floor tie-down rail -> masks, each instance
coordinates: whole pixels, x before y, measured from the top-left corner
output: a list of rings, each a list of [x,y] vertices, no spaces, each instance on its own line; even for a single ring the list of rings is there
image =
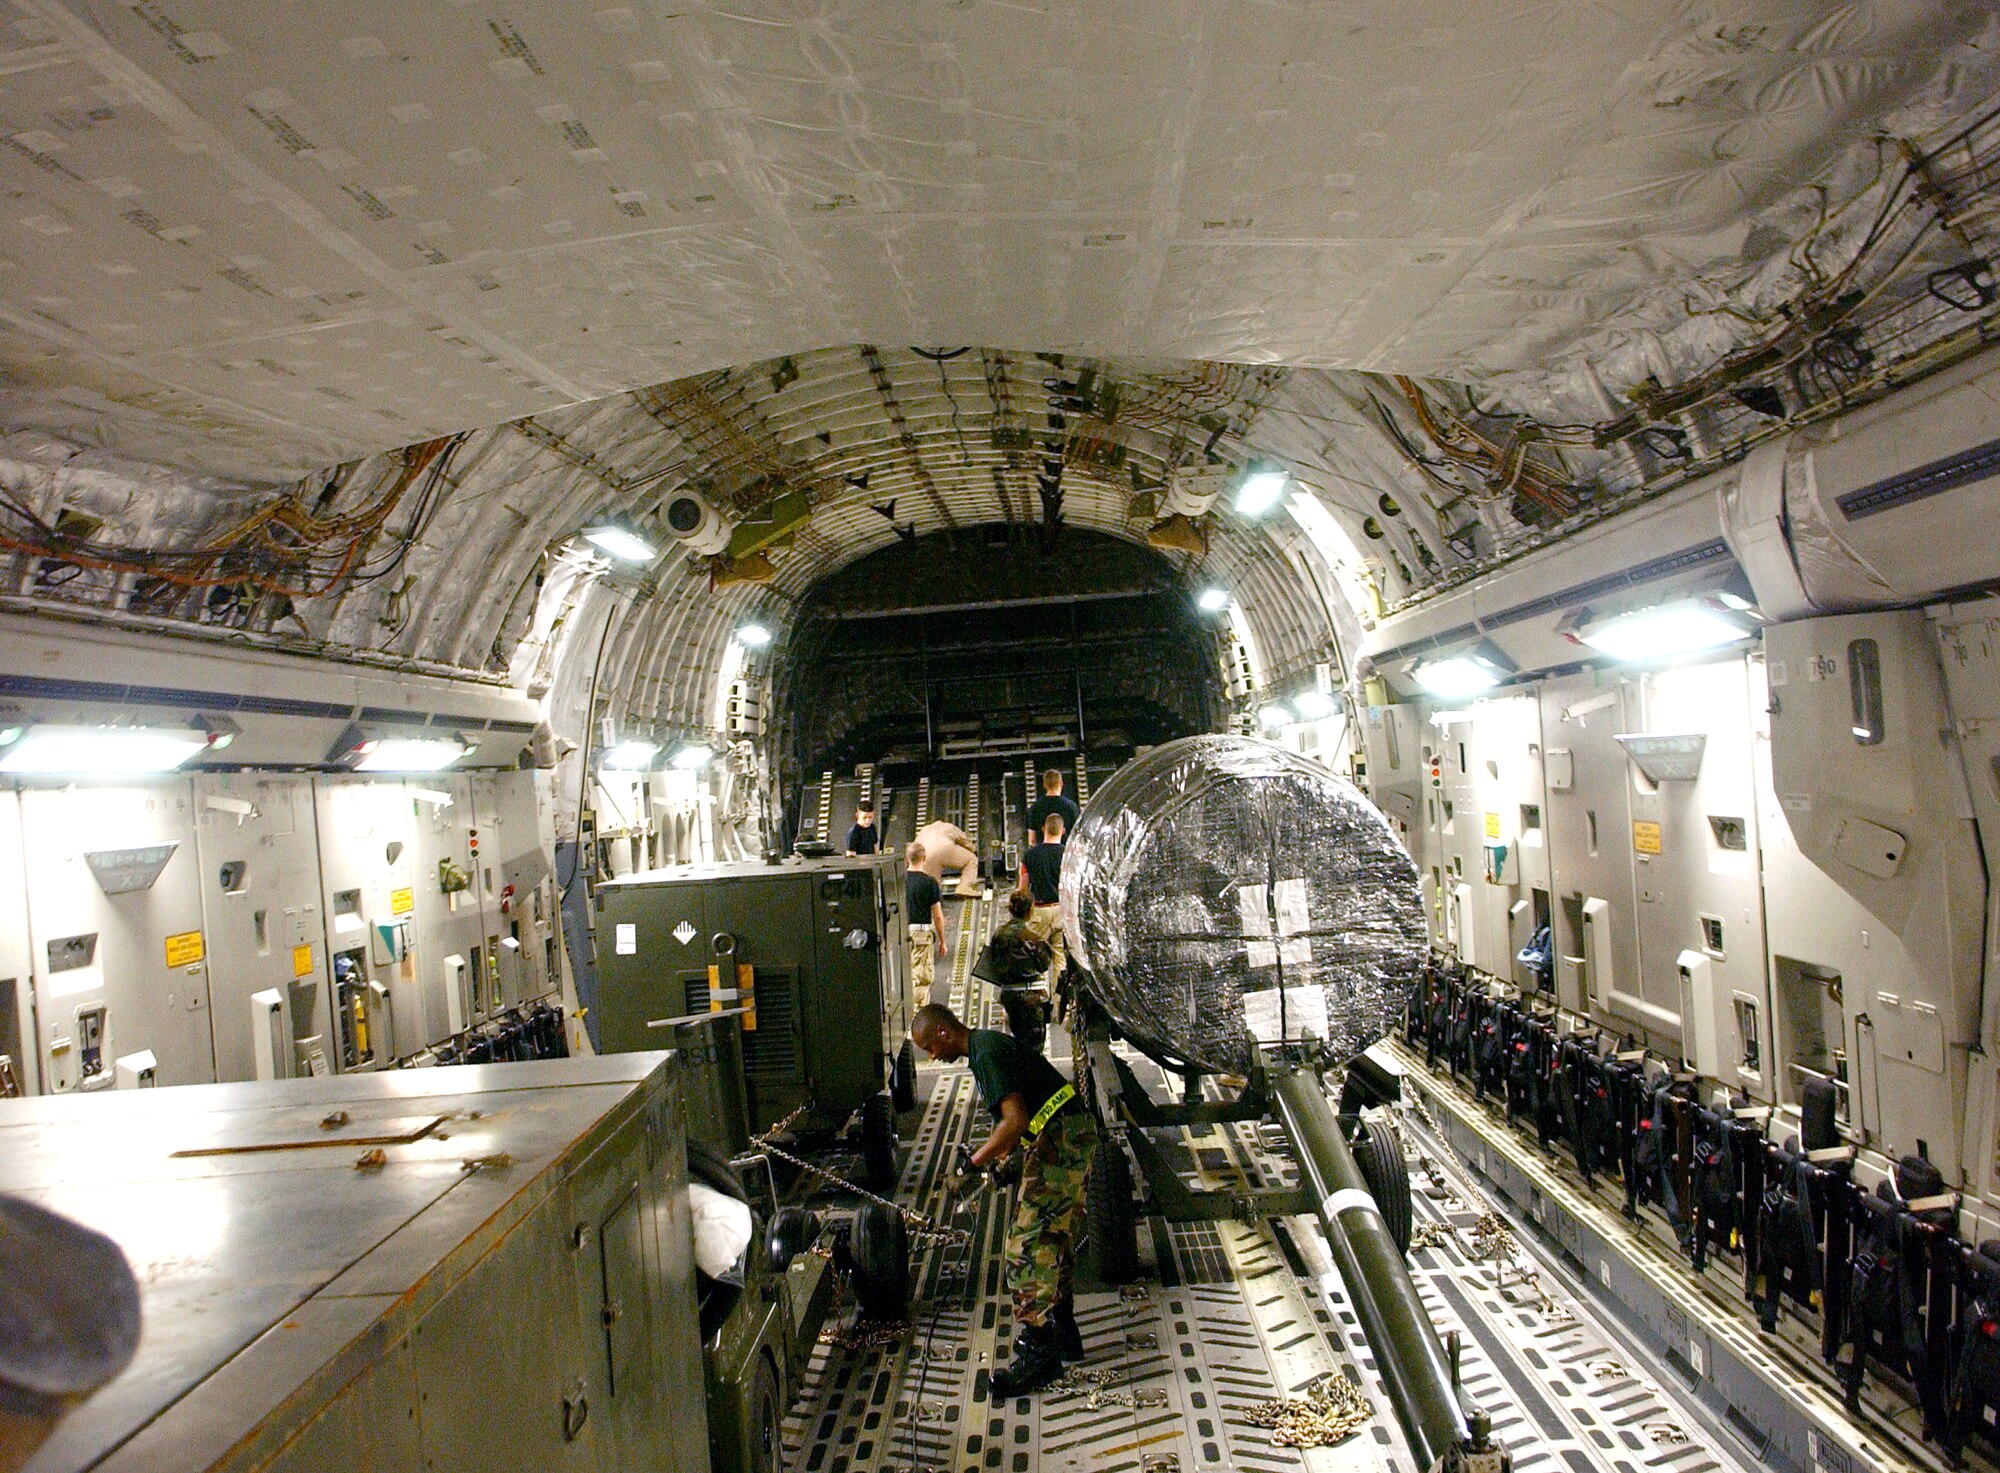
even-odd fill
[[[939,1244],[919,1252],[912,1324],[885,1344],[820,1346],[786,1425],[786,1468],[816,1473],[922,1469],[966,1473],[1060,1470],[1130,1473],[1287,1469],[1417,1472],[1408,1441],[1390,1411],[1375,1362],[1313,1216],[1170,1223],[1156,1213],[1143,1219],[1140,1280],[1120,1288],[1081,1283],[1077,1306],[1090,1356],[1070,1386],[997,1406],[988,1395],[986,1371],[1005,1356],[1014,1331],[999,1258],[1005,1217],[986,1195],[961,1222],[973,1231],[970,1248]],[[1728,1430],[1670,1379],[1655,1379],[1642,1357],[1578,1290],[1561,1280],[1464,1170],[1442,1150],[1412,1157],[1418,1242],[1409,1264],[1424,1313],[1442,1337],[1458,1333],[1461,1384],[1521,1473],[1748,1473],[1755,1461]],[[1299,1188],[1285,1130],[1261,1118],[1159,1131],[1162,1155],[1187,1186],[1232,1193]],[[963,1067],[922,1068],[921,1102],[896,1196],[922,1211],[938,1211],[951,1145],[984,1133],[990,1124]],[[1274,1400],[1303,1397],[1327,1374],[1353,1379],[1376,1409],[1371,1423],[1332,1447],[1279,1446],[1269,1413]],[[951,972],[952,1002],[974,1027],[999,1022],[999,1007],[959,955]],[[1159,1093],[1167,1083],[1148,1060],[1126,1060]],[[1064,1057],[1069,1041],[1052,1033],[1051,1057]]]

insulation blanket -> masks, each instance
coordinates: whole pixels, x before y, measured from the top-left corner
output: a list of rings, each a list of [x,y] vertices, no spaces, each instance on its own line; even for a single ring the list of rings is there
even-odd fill
[[[1234,736],[1198,736],[1163,745],[1125,765],[1093,795],[1066,847],[1060,888],[1067,941],[1092,994],[1131,1040],[1157,1057],[1216,1072],[1245,1073],[1259,1044],[1315,1037],[1336,1067],[1382,1036],[1400,1013],[1422,967],[1428,946],[1416,866],[1383,817],[1355,787],[1320,765],[1267,742]]]

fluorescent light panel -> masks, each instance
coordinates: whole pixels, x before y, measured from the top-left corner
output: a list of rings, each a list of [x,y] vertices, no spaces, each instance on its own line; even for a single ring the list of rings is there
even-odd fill
[[[208,733],[187,728],[32,726],[18,729],[15,738],[0,748],[0,772],[16,774],[128,775],[164,772],[176,769],[209,746]]]
[[[1201,591],[1197,598],[1198,608],[1210,612],[1218,612],[1227,608],[1230,602],[1229,592],[1220,588],[1210,587]]]
[[[764,648],[772,642],[772,632],[765,626],[752,622],[740,626],[735,632],[736,640],[748,648]]]
[[[1458,655],[1439,660],[1422,662],[1412,671],[1412,679],[1429,694],[1448,698],[1462,698],[1490,690],[1500,683],[1502,672],[1489,662],[1472,655]]]
[[[1577,638],[1583,643],[1617,660],[1639,662],[1702,652],[1745,641],[1753,634],[1750,622],[1702,600],[1686,600],[1617,616],[1579,629]]]
[[[1320,720],[1334,715],[1338,709],[1338,704],[1332,697],[1315,689],[1298,692],[1290,702],[1300,718],[1306,720]]]
[[[706,744],[694,743],[683,747],[672,757],[672,765],[676,768],[684,770],[694,770],[706,765],[714,755],[713,749]]]
[[[474,749],[455,739],[435,737],[386,737],[368,740],[355,750],[361,755],[352,765],[355,771],[421,773],[441,771],[451,766]]]
[[[1234,500],[1235,508],[1244,515],[1253,517],[1260,516],[1277,505],[1283,497],[1290,479],[1284,471],[1264,470],[1249,473],[1238,488]]]
[[[1269,703],[1260,708],[1257,714],[1260,725],[1266,729],[1275,730],[1291,723],[1296,719],[1291,708],[1281,703]]]
[[[626,527],[615,525],[605,525],[586,529],[582,534],[585,540],[610,557],[626,562],[650,562],[658,556],[658,549],[652,542]]]
[[[642,770],[650,767],[660,748],[658,743],[640,740],[626,740],[618,743],[606,750],[603,757],[603,767],[615,770]]]

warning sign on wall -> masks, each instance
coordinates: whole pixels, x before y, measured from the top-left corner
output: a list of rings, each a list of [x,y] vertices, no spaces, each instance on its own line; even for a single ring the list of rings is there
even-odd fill
[[[205,949],[203,933],[198,930],[166,936],[164,944],[166,966],[178,967],[200,962],[204,959]]]
[[[1501,815],[1496,812],[1485,812],[1484,817],[1484,834],[1487,839],[1498,839],[1501,835]]]
[[[414,906],[413,888],[407,887],[393,889],[390,893],[390,905],[393,914],[402,915],[411,913]]]
[[[1661,827],[1659,823],[1647,821],[1633,821],[1633,842],[1635,853],[1657,855],[1662,854],[1662,842]]]
[[[313,971],[313,950],[310,943],[293,947],[292,956],[295,977],[304,977]]]

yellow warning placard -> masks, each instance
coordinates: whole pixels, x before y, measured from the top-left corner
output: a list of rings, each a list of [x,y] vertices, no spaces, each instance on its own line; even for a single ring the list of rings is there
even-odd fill
[[[390,906],[393,914],[402,915],[411,913],[414,907],[414,893],[411,887],[394,888],[390,893]]]
[[[179,967],[202,961],[205,955],[204,935],[200,930],[166,936],[164,944],[165,958],[167,967]]]
[[[313,971],[313,949],[310,944],[296,945],[292,950],[292,960],[295,977],[304,977]]]
[[[1484,834],[1487,839],[1498,839],[1501,835],[1501,817],[1499,813],[1489,811],[1484,814]]]
[[[1645,821],[1633,821],[1633,842],[1635,853],[1657,855],[1662,854],[1662,837],[1660,823]]]

